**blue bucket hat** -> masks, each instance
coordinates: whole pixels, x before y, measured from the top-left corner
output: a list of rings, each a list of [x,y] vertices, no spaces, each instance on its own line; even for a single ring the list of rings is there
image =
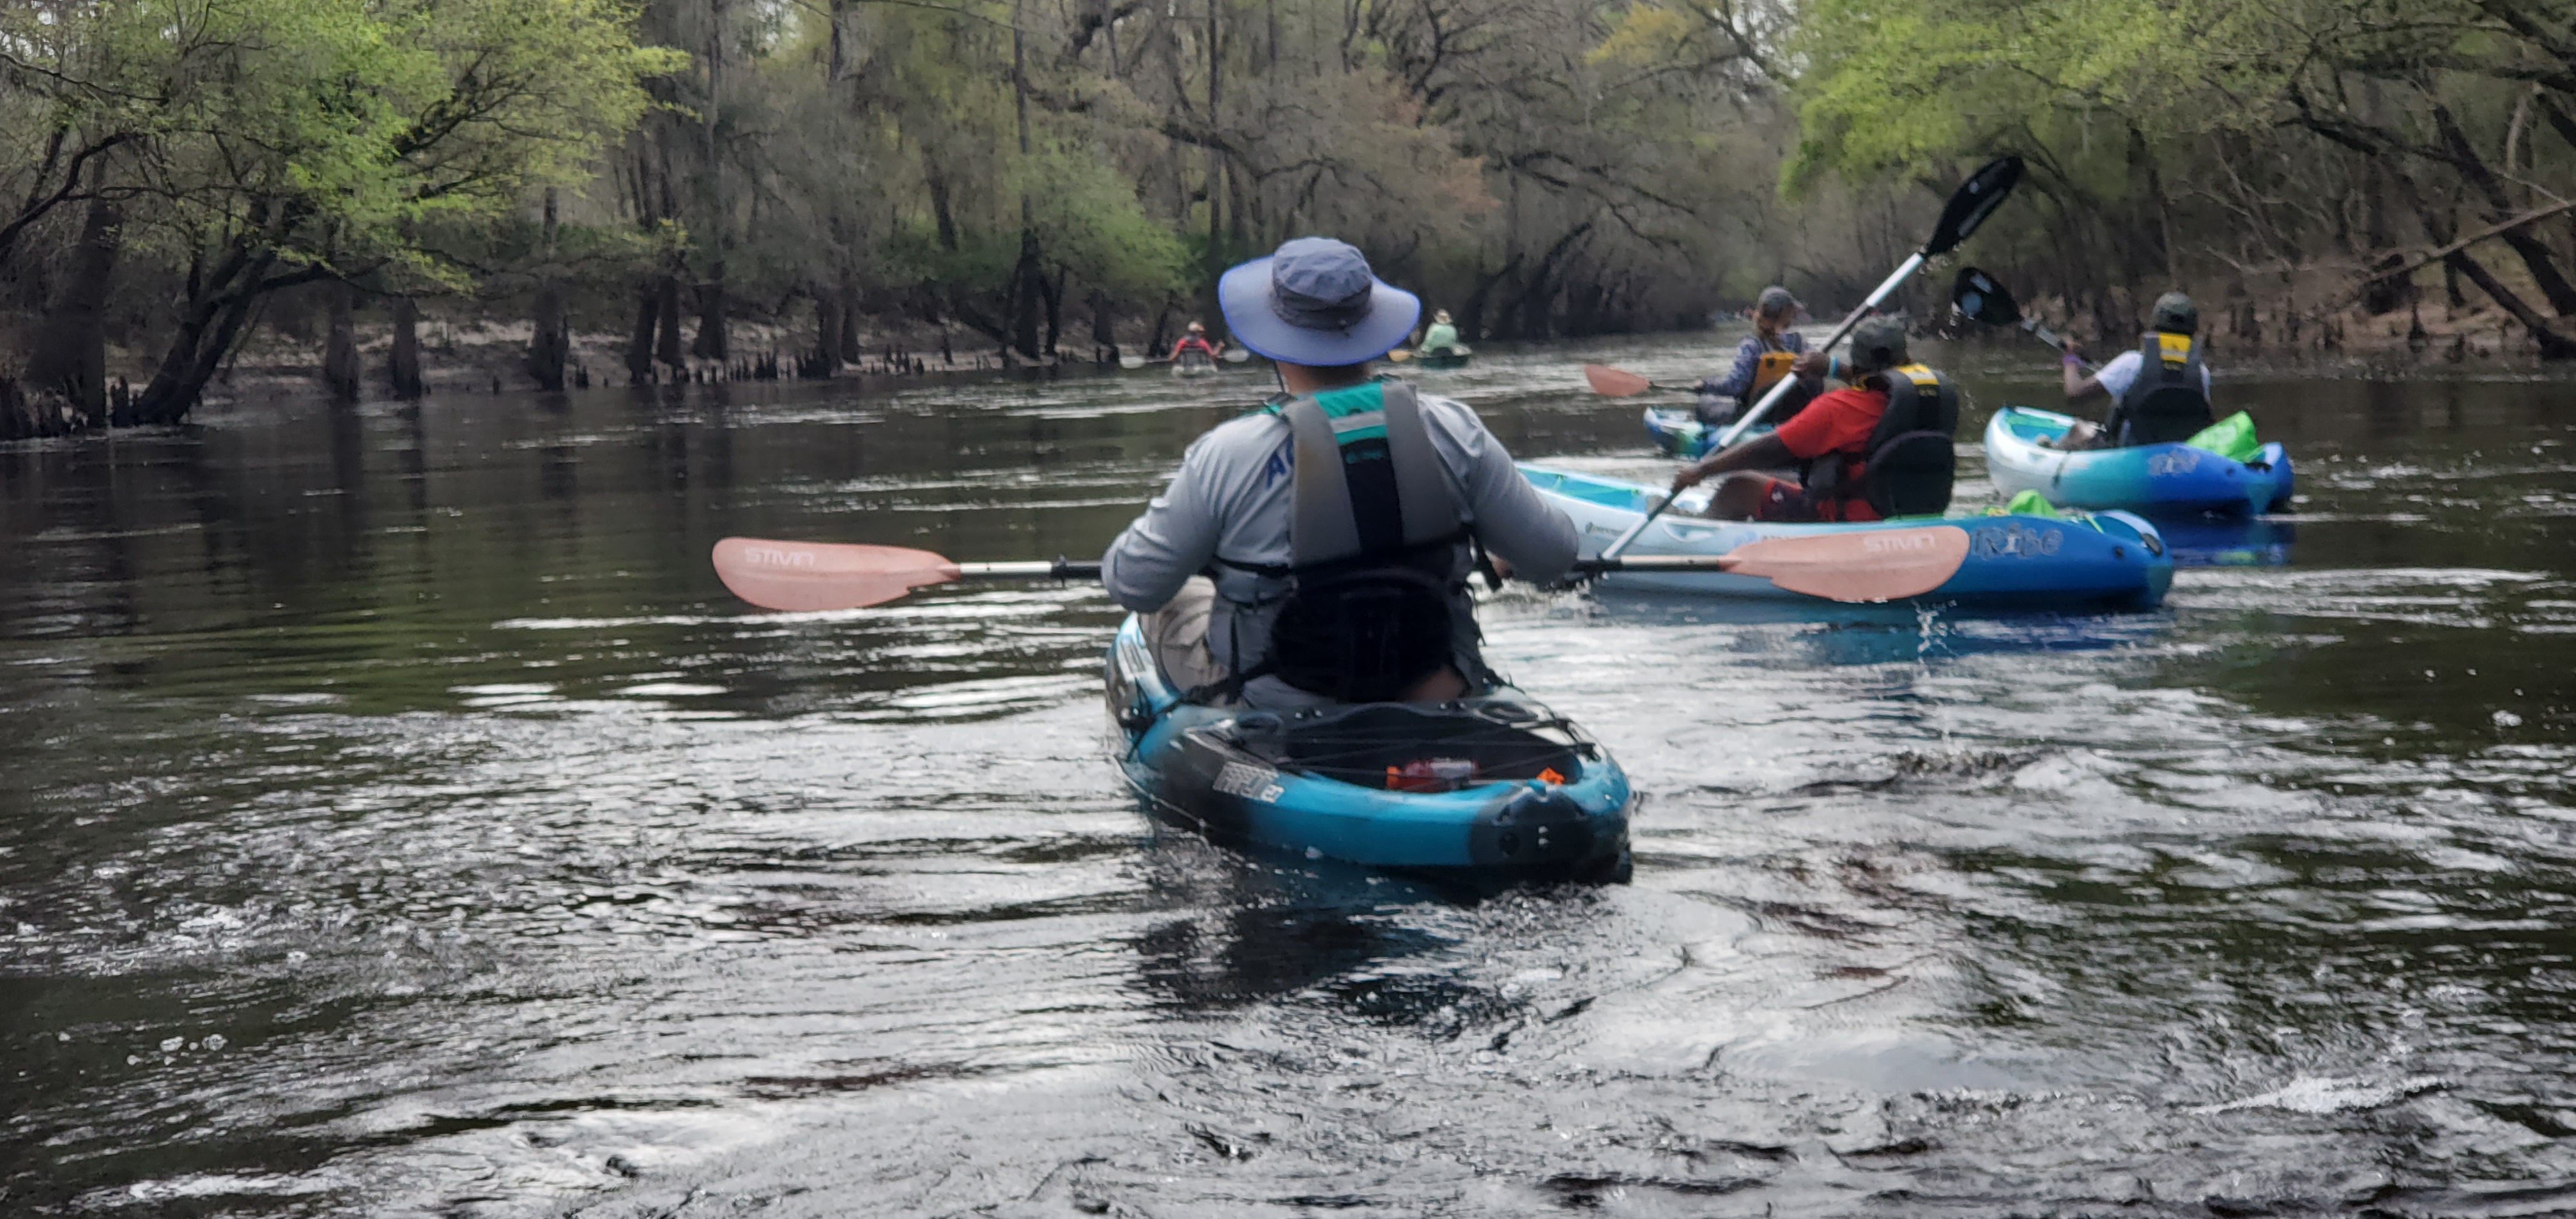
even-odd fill
[[[1307,237],[1284,242],[1271,256],[1242,263],[1225,272],[1218,286],[1219,301],[1233,338],[1253,352],[1276,361],[1318,367],[1353,365],[1381,356],[1407,339],[1422,310],[1417,297],[1375,278],[1363,253],[1349,244],[1329,238]]]

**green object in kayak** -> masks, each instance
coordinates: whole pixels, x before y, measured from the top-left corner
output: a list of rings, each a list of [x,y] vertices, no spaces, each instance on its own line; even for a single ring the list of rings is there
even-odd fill
[[[2237,462],[2250,462],[2261,448],[2252,419],[2248,413],[2239,411],[2195,434],[2182,443],[2189,446],[2217,453]]]
[[[2036,490],[2026,489],[2016,493],[2003,509],[2004,515],[2026,515],[2054,519],[2064,519],[2063,515]]]

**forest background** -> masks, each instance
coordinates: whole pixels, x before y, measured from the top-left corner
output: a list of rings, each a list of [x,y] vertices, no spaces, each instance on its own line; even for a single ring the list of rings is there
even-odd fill
[[[2477,316],[2543,359],[2576,354],[2576,0],[1513,0],[0,0],[0,436],[179,420],[263,343],[340,397],[423,391],[423,336],[484,335],[494,389],[1100,359],[1161,344],[1209,305],[1216,271],[1291,236],[1325,232],[1361,245],[1384,274],[1454,312],[1471,341],[1694,326],[1779,281],[1822,303],[1854,301],[1905,252],[1959,173],[1999,151],[2030,159],[2022,194],[1970,253],[2085,329],[2126,341],[2144,300],[2177,284],[2197,294],[2223,342],[2332,342],[2347,318],[2404,317],[2421,347],[2424,313]],[[1916,312],[1938,306],[1940,283],[1917,282]]]

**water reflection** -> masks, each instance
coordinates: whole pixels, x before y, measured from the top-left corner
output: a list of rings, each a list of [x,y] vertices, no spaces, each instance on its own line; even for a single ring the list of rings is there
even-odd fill
[[[2278,567],[2290,563],[2297,530],[2293,521],[2262,517],[2239,519],[2198,518],[2157,521],[2157,528],[2178,567]]]
[[[1219,851],[1141,817],[1104,754],[1096,666],[1116,611],[1088,587],[960,587],[855,614],[757,615],[725,597],[704,564],[714,538],[740,532],[919,545],[972,559],[1096,553],[1198,433],[1268,391],[1243,370],[1201,383],[1088,374],[868,387],[742,386],[215,411],[198,428],[0,448],[0,1014],[14,1114],[0,1137],[0,1188],[18,1209],[207,1214],[770,1213],[1648,1213],[2538,1212],[2574,1206],[2564,1057],[2576,873],[2576,457],[2561,382],[2228,376],[2221,388],[2300,455],[2304,503],[2209,548],[2262,563],[2186,570],[2162,613],[2071,617],[1791,608],[1512,590],[1484,607],[1496,661],[1615,750],[1643,793],[1635,886],[1466,897],[1393,878]],[[1629,406],[1582,395],[1580,357],[1686,380],[1723,345],[1652,340],[1492,354],[1452,378],[1517,451],[1640,478],[1659,474]],[[2024,351],[1937,352],[1985,405],[2050,387]],[[1960,506],[1993,500],[1966,456]]]

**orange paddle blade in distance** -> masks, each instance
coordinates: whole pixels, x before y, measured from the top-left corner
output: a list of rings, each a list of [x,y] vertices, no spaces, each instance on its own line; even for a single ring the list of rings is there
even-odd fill
[[[961,569],[941,555],[921,550],[877,545],[810,543],[734,537],[720,540],[713,549],[712,561],[725,586],[745,602],[775,611],[812,611],[857,608],[881,604],[901,597],[918,588],[957,580]]]
[[[1844,602],[1882,602],[1920,596],[1936,590],[1957,572],[1969,553],[1970,535],[1958,526],[1945,525],[1770,538],[1739,546],[1724,557],[1727,570],[1767,578],[1783,589]]]
[[[1637,395],[1653,388],[1652,383],[1645,377],[1614,367],[1596,364],[1584,364],[1583,369],[1587,382],[1595,392],[1605,396],[1621,398]]]

